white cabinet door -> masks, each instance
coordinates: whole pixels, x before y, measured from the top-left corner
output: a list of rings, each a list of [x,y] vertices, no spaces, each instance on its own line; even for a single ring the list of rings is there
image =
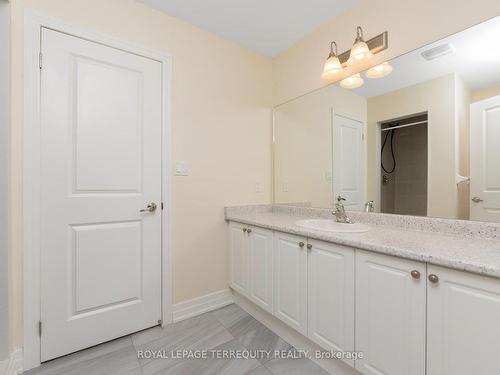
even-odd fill
[[[246,295],[248,294],[248,249],[247,226],[240,224],[231,222],[229,225],[230,247],[230,286],[236,291],[241,294]]]
[[[434,266],[428,266],[428,275],[437,275],[438,281],[434,283],[428,282],[428,364],[427,375],[433,375],[500,374],[500,280]]]
[[[309,240],[308,251],[308,337],[326,350],[337,351],[354,351],[354,281],[355,276],[354,267],[354,249],[347,247],[319,241]],[[345,361],[353,365],[354,361]]]
[[[305,245],[306,239],[301,237],[278,232],[275,232],[274,239],[274,315],[301,333],[307,336],[307,253]]]
[[[251,226],[248,230],[249,252],[249,282],[248,295],[251,300],[268,312],[272,313],[272,308],[273,290],[272,286],[273,282],[273,231]]]
[[[385,374],[390,375],[425,375],[425,341],[426,319],[426,266],[422,263],[356,250],[356,351],[361,351],[364,355],[362,359],[356,361],[356,369],[364,374],[375,375]],[[412,277],[411,271],[419,272],[419,278]]]

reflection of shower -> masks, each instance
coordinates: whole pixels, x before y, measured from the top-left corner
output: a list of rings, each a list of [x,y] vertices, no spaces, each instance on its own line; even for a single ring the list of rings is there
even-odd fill
[[[402,118],[393,119],[380,124],[380,165],[381,179],[380,183],[381,199],[381,212],[417,215],[426,215],[427,210],[427,112]]]

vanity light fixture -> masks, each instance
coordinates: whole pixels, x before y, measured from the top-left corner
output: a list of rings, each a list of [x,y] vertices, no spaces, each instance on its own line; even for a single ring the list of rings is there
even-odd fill
[[[342,88],[351,89],[357,88],[363,85],[364,81],[359,73],[358,73],[344,79],[339,83]]]
[[[367,78],[375,79],[384,77],[388,75],[393,71],[393,67],[387,62],[383,63],[375,66],[369,69],[366,73]]]
[[[343,68],[337,55],[338,53],[336,41],[332,41],[330,47],[330,52],[328,57],[324,65],[324,68],[322,76],[324,78],[332,78],[343,70]],[[335,51],[333,50],[335,45]]]
[[[349,58],[346,65],[353,66],[362,64],[368,61],[373,55],[364,39],[363,35],[363,31],[361,27],[357,25],[357,36],[351,49]]]
[[[372,56],[388,48],[388,32],[386,31],[373,37],[365,42],[362,28],[358,26],[357,29],[357,36],[352,49],[343,52],[339,54],[337,50],[337,45],[335,42],[331,42],[330,49],[330,53],[324,65],[321,78],[330,83],[338,78],[345,77],[344,68],[351,66],[357,71],[367,68],[367,62]]]

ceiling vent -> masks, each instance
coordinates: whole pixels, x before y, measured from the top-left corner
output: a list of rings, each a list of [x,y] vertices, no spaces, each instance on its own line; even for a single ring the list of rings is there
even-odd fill
[[[455,52],[455,48],[452,44],[448,43],[447,43],[432,48],[421,53],[422,56],[427,60],[433,60],[441,57]]]

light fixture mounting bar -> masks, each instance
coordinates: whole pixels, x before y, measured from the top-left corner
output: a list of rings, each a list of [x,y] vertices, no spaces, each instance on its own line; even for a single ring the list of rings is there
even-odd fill
[[[386,31],[366,41],[367,44],[371,52],[374,54],[378,53],[388,48],[388,32]],[[342,65],[346,65],[347,60],[349,59],[350,53],[350,49],[338,55],[338,57]]]

